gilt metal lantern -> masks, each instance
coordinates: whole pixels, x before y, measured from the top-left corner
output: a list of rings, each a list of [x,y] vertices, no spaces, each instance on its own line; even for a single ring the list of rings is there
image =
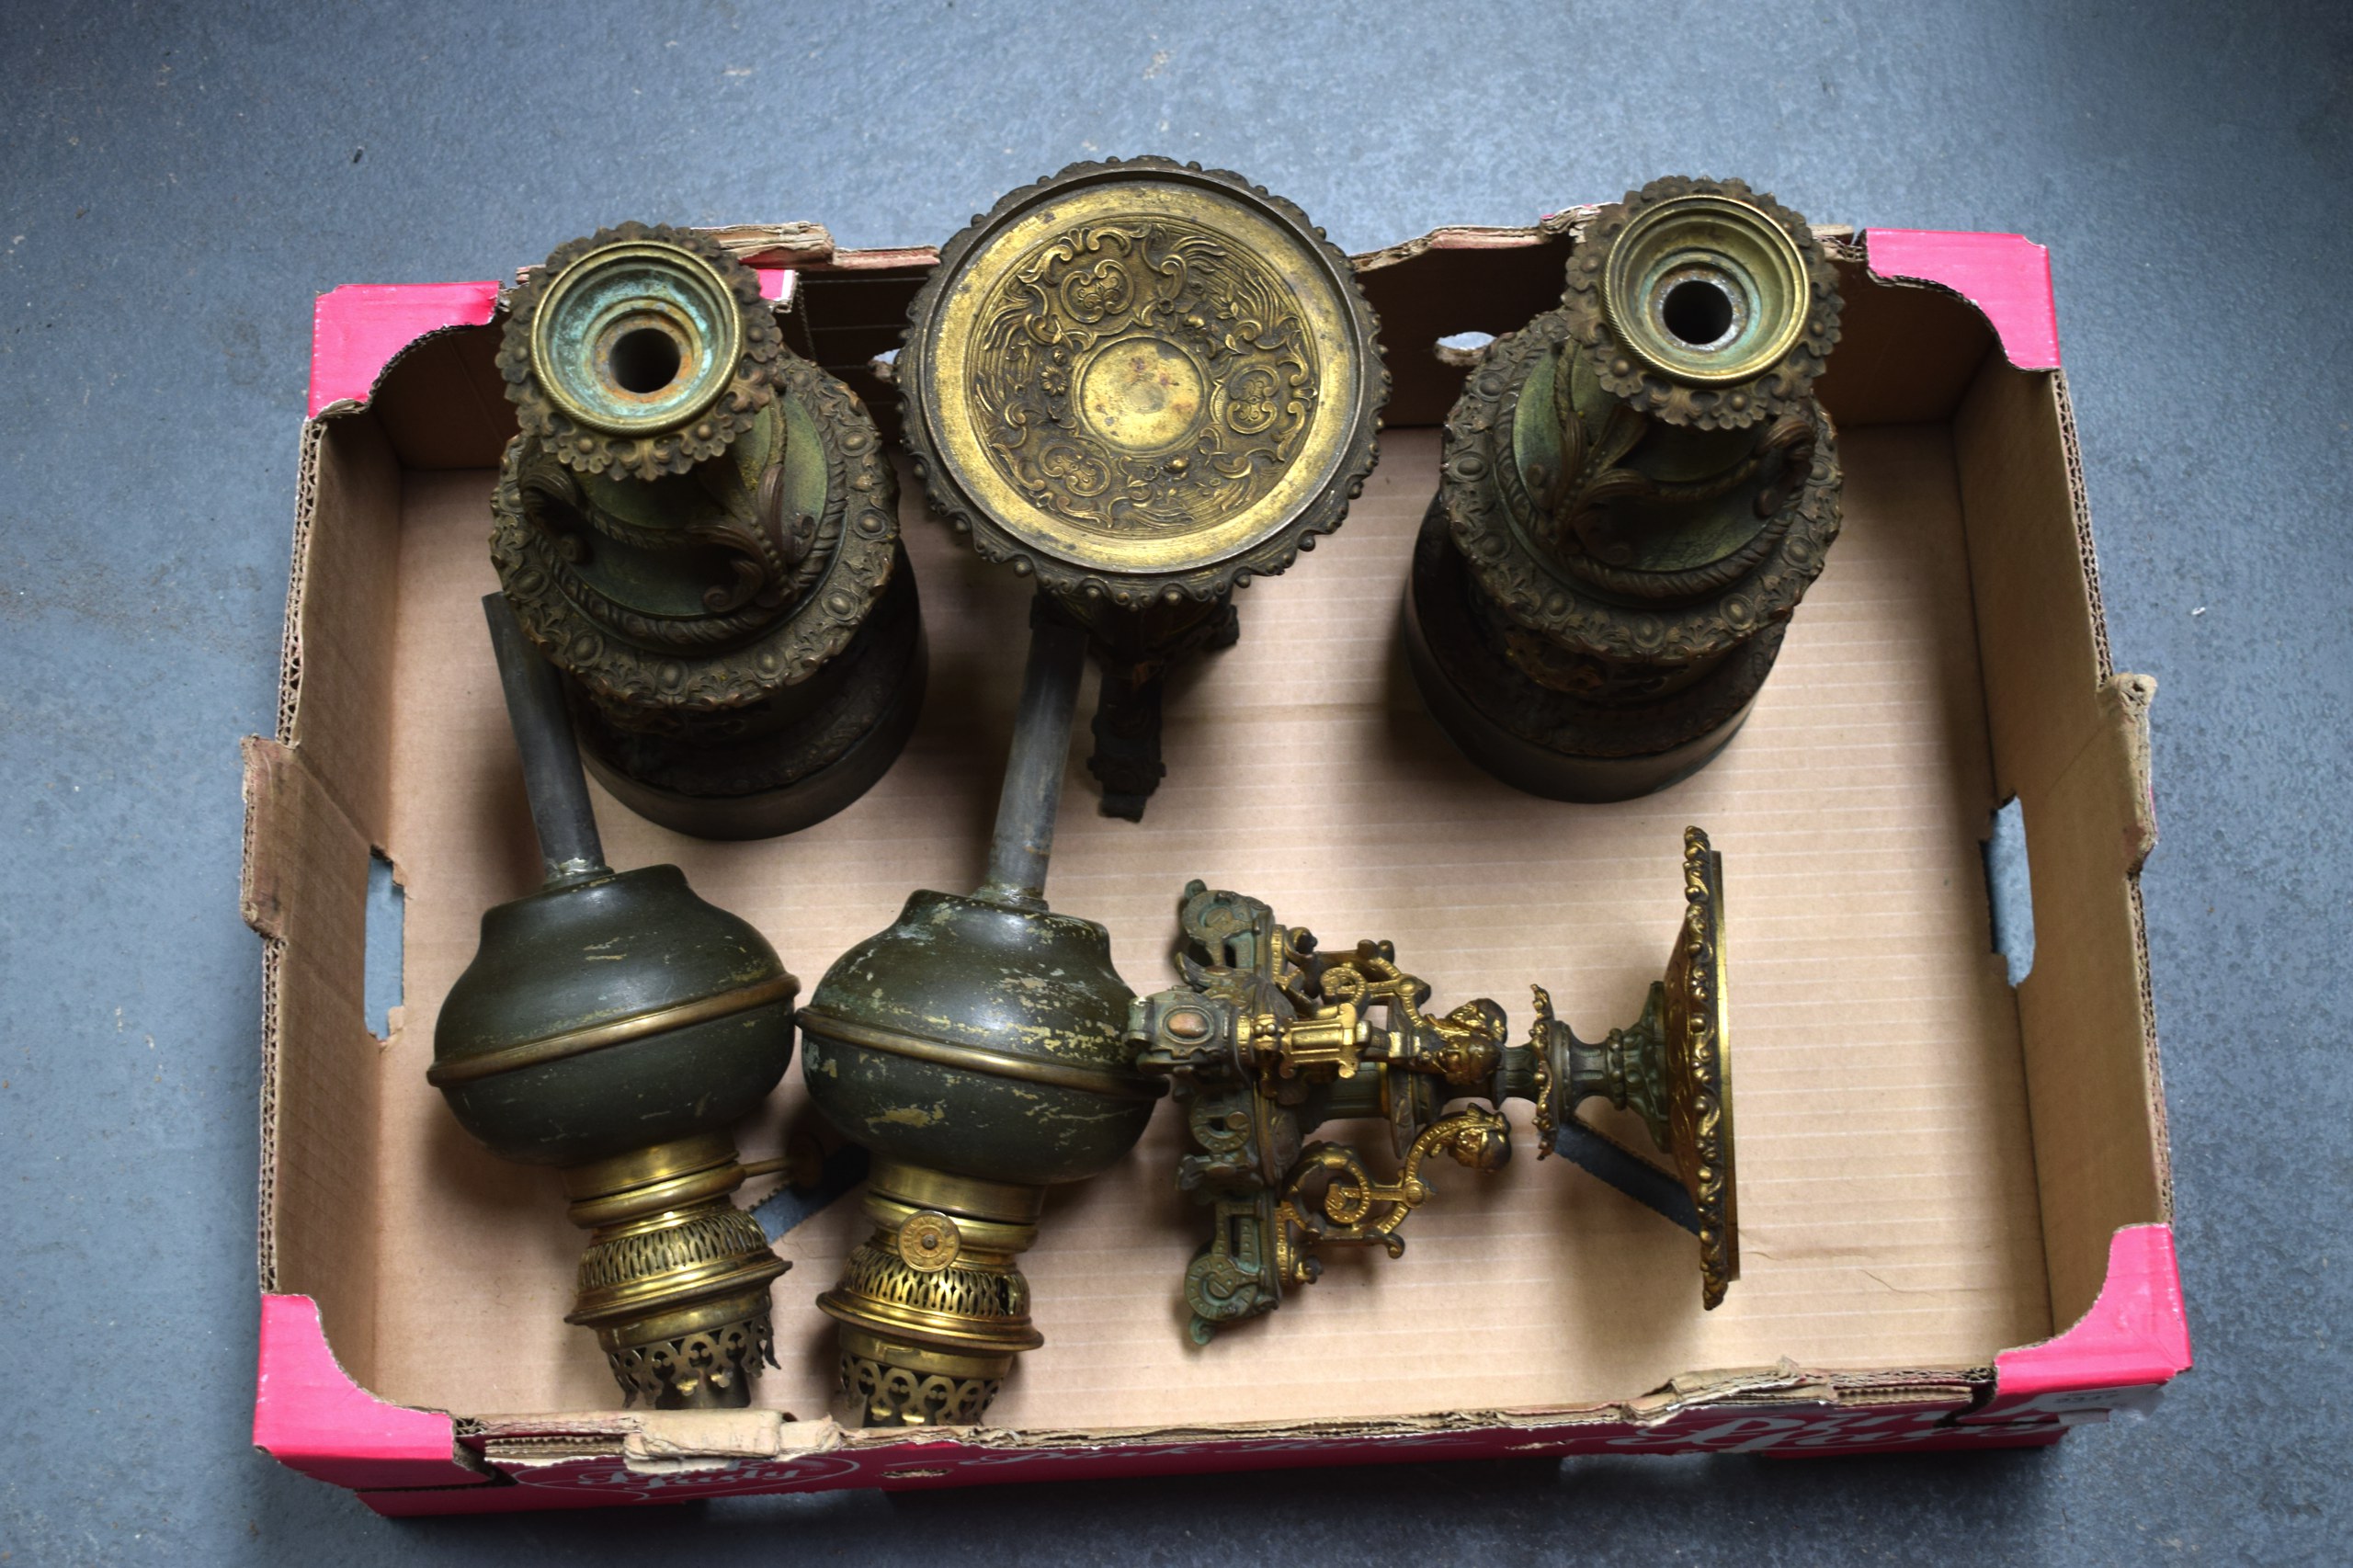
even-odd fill
[[[1507,784],[1555,800],[1617,801],[1664,788],[1705,765],[1739,729],[1774,662],[1789,620],[1838,532],[1840,476],[1830,422],[1811,390],[1839,335],[1836,272],[1802,218],[1734,180],[1660,179],[1595,214],[1573,247],[1563,305],[1487,346],[1448,420],[1440,483],[1415,547],[1405,626],[1410,663],[1431,714],[1470,757]]]
[[[870,418],[850,389],[787,349],[756,275],[702,233],[628,222],[562,246],[516,290],[498,362],[522,428],[506,452],[494,501],[492,551],[508,598],[529,636],[569,677],[586,761],[600,781],[632,810],[670,828],[710,838],[755,838],[801,829],[854,801],[896,759],[919,711],[927,665],[915,583],[898,540],[895,476]]]

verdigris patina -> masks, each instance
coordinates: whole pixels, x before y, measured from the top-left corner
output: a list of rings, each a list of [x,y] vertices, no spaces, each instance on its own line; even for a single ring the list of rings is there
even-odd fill
[[[498,363],[522,428],[506,453],[494,500],[492,551],[509,600],[531,637],[570,677],[587,764],[620,800],[661,824],[710,838],[755,838],[801,829],[854,801],[896,759],[919,710],[927,665],[914,579],[898,541],[895,477],[871,420],[850,389],[787,349],[756,274],[699,233],[629,222],[562,246],[515,291]]]
[[[1593,216],[1572,248],[1563,305],[1488,345],[1448,420],[1440,485],[1417,540],[1404,627],[1411,665],[1431,715],[1472,759],[1509,785],[1552,799],[1620,800],[1664,788],[1705,765],[1739,729],[1773,664],[1789,620],[1838,532],[1840,478],[1830,422],[1811,390],[1838,336],[1840,300],[1832,266],[1802,218],[1737,182],[1673,177],[1654,182]]]

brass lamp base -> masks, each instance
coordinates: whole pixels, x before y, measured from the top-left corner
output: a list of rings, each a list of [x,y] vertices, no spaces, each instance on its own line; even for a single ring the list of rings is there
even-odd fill
[[[1018,1355],[1044,1343],[1029,1316],[1029,1286],[1014,1261],[1036,1241],[1044,1188],[988,1182],[880,1159],[869,1177],[864,1205],[877,1229],[847,1260],[841,1282],[819,1298],[818,1307],[839,1323],[842,1390],[852,1423],[869,1427],[973,1424],[980,1421]]]
[[[632,1403],[661,1408],[744,1408],[762,1366],[775,1365],[769,1286],[790,1267],[774,1255],[758,1222],[729,1199],[746,1176],[730,1137],[717,1134],[688,1138],[563,1171],[572,1221],[592,1233],[579,1267],[576,1302],[565,1321],[595,1330],[619,1385]]]
[[[1487,346],[1448,418],[1439,488],[1415,551],[1405,631],[1413,671],[1433,717],[1472,760],[1512,786],[1551,799],[1616,801],[1663,789],[1703,766],[1733,737],[1770,671],[1786,628],[1839,530],[1841,480],[1832,424],[1811,390],[1837,336],[1837,273],[1800,216],[1735,181],[1661,179],[1596,213],[1574,243],[1563,303]]]

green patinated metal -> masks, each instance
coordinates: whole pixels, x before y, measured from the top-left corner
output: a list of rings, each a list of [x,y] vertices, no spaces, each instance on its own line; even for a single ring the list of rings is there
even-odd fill
[[[1086,636],[1041,599],[1033,614],[1033,635],[986,877],[972,896],[916,891],[890,927],[854,947],[829,968],[801,1014],[804,1078],[812,1100],[836,1130],[875,1155],[864,1203],[874,1228],[817,1304],[839,1324],[842,1387],[851,1420],[872,1426],[977,1422],[1019,1354],[1039,1345],[1017,1258],[1034,1241],[1046,1187],[1098,1175],[1123,1156],[1142,1136],[1164,1085],[1135,1070],[1124,1035],[1133,994],[1114,968],[1105,927],[1048,909],[1044,889]]]
[[[773,1363],[769,1284],[785,1271],[759,1227],[728,1198],[745,1178],[729,1131],[775,1088],[792,1057],[795,980],[751,925],[694,895],[676,865],[617,872],[606,865],[558,672],[531,645],[506,600],[494,593],[483,601],[547,875],[541,891],[487,910],[476,955],[446,995],[434,1026],[434,1062],[426,1074],[465,1129],[502,1159],[562,1170],[574,1221],[590,1232],[568,1321],[594,1330],[620,1385],[632,1402],[668,1407],[743,1407],[761,1365]]]
[[[1573,248],[1563,304],[1487,347],[1449,419],[1440,484],[1415,547],[1405,626],[1408,658],[1433,717],[1474,761],[1511,785],[1558,800],[1620,800],[1665,787],[1707,763],[1737,731],[1774,662],[1789,619],[1838,532],[1840,479],[1831,426],[1810,388],[1838,336],[1836,273],[1802,219],[1736,182],[1666,178],[1594,215]]]
[[[1436,1190],[1438,1156],[1487,1173],[1510,1162],[1509,1129],[1500,1108],[1513,1099],[1533,1106],[1540,1159],[1566,1139],[1573,1160],[1597,1144],[1641,1165],[1622,1189],[1690,1227],[1699,1238],[1704,1306],[1716,1307],[1737,1272],[1721,864],[1703,834],[1690,828],[1685,841],[1686,916],[1663,979],[1651,985],[1640,1020],[1595,1042],[1578,1040],[1536,988],[1536,1019],[1522,1040],[1510,1040],[1503,1008],[1482,997],[1438,1016],[1426,1011],[1430,986],[1401,969],[1385,941],[1325,953],[1307,929],[1282,926],[1264,902],[1191,882],[1179,907],[1181,984],[1134,1002],[1126,1033],[1139,1070],[1168,1078],[1189,1140],[1176,1171],[1177,1187],[1211,1211],[1210,1238],[1188,1264],[1182,1285],[1194,1342],[1276,1309],[1289,1291],[1316,1281],[1331,1247],[1376,1244],[1401,1256],[1404,1220]],[[1580,1108],[1596,1099],[1639,1115],[1655,1150],[1675,1163],[1670,1176],[1580,1119]],[[1385,1178],[1355,1143],[1307,1135],[1347,1122],[1383,1123],[1396,1170]]]
[[[926,663],[913,577],[898,543],[895,476],[871,421],[851,391],[787,349],[756,276],[700,233],[628,223],[561,247],[515,294],[499,362],[522,429],[506,452],[494,499],[492,553],[506,593],[530,636],[569,676],[587,763],[625,804],[663,824],[711,838],[760,837],[808,826],[857,799],[897,756],[920,709]]]
[[[828,970],[801,1014],[804,1077],[818,1108],[846,1135],[896,1161],[993,1182],[1036,1187],[1082,1179],[1108,1167],[1133,1145],[1149,1119],[1158,1085],[1135,1075],[1122,1040],[1132,994],[1111,965],[1108,931],[1093,922],[933,892],[917,892],[892,926],[849,949]],[[926,1044],[961,1049],[925,1052]]]
[[[443,1073],[471,1060],[697,1004],[743,995],[789,976],[772,947],[747,923],[694,895],[678,867],[664,865],[569,881],[485,912],[477,956],[451,987],[436,1022],[436,1067]],[[446,1083],[444,1092],[462,1125],[501,1157],[529,1165],[572,1166],[730,1126],[759,1106],[782,1077],[793,1051],[792,996],[788,993],[740,1011],[475,1079]]]

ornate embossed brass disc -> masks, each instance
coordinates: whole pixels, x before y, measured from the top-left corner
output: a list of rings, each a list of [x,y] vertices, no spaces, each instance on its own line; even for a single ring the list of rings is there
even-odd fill
[[[497,362],[521,430],[506,450],[493,499],[492,555],[511,604],[532,640],[570,676],[588,765],[625,804],[667,827],[719,839],[765,836],[806,827],[855,800],[893,760],[918,714],[926,665],[915,585],[898,541],[894,472],[870,419],[848,387],[789,350],[758,277],[707,233],[628,222],[561,246],[515,290]]]
[[[1371,468],[1388,382],[1371,315],[1347,260],[1296,208],[1231,173],[1144,158],[1078,165],[1006,197],[942,248],[940,265],[915,299],[897,367],[908,439],[936,508],[986,557],[1034,577],[1063,615],[1086,631],[1103,675],[1089,767],[1102,783],[1104,812],[1136,819],[1164,774],[1159,733],[1165,675],[1176,662],[1232,644],[1240,630],[1231,594],[1256,575],[1278,574],[1341,522]]]
[[[935,498],[993,556],[1024,559],[1048,582],[1124,604],[1148,602],[1168,578],[1197,598],[1230,586],[1239,573],[1280,571],[1308,535],[1333,528],[1370,461],[1375,416],[1385,390],[1371,323],[1345,261],[1294,209],[1232,175],[1146,159],[1074,167],[1010,197],[944,248],[940,268],[917,301],[900,369],[909,401],[909,438],[925,457]]]

